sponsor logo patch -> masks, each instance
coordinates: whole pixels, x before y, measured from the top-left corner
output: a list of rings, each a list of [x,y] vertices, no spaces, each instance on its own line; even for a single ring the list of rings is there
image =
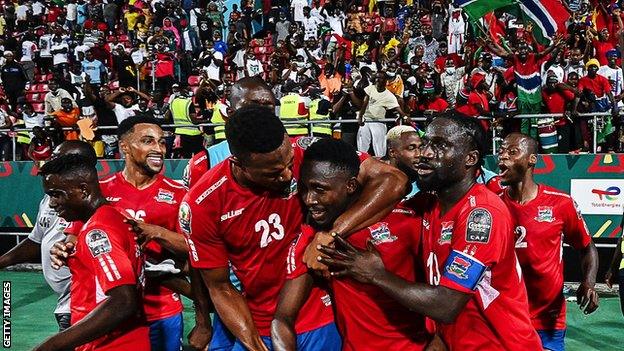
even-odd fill
[[[316,141],[320,140],[320,138],[316,137],[299,137],[296,142],[297,146],[304,150],[305,150]]]
[[[453,221],[449,221],[447,222],[442,222],[441,225],[440,237],[438,241],[438,243],[442,245],[451,243],[453,228],[454,223]]]
[[[549,206],[538,206],[538,211],[537,215],[535,219],[538,222],[552,222],[554,221],[553,212],[553,208]]]
[[[246,208],[240,208],[242,209],[232,210],[234,211],[229,211],[221,216],[221,222],[225,221],[232,218],[236,217],[242,214],[245,209]]]
[[[477,243],[488,243],[490,235],[492,224],[492,217],[489,211],[485,209],[481,208],[476,208],[470,212],[467,222],[466,231],[466,242]]]
[[[182,202],[179,209],[178,217],[179,225],[181,229],[185,234],[190,235],[191,231],[191,211],[190,207],[186,202]]]
[[[174,199],[174,193],[164,189],[159,189],[157,196],[155,198],[156,201],[171,204],[175,204],[176,202]]]
[[[93,257],[97,257],[97,256],[111,252],[112,246],[107,235],[104,231],[98,229],[94,229],[86,234],[86,243]]]
[[[394,242],[398,238],[392,234],[389,229],[387,223],[383,222],[380,222],[368,228],[371,234],[372,242],[375,246],[382,243]]]

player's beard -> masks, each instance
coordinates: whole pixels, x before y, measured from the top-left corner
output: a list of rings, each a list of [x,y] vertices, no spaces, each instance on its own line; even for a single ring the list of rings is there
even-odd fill
[[[143,160],[142,162],[138,162],[137,164],[142,171],[143,171],[145,175],[152,177],[159,173],[162,169],[162,167],[160,167],[156,170],[149,166],[147,160]]]

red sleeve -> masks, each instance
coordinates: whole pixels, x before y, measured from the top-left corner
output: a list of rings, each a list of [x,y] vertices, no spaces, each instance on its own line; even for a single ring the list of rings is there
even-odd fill
[[[138,249],[137,245],[134,241],[130,242],[132,237],[122,226],[114,227],[106,227],[102,226],[91,229],[80,243],[77,252],[81,252],[81,261],[90,266],[102,289],[105,292],[122,285],[136,285],[138,278],[132,264],[131,257],[135,256]]]
[[[570,200],[565,201],[562,207],[564,215],[564,227],[563,232],[564,238],[564,242],[578,250],[587,247],[591,242],[591,237],[586,224],[575,202],[571,198]]]
[[[584,89],[588,88],[592,89],[591,88],[587,86],[586,82],[587,80],[582,77],[579,81],[578,85],[578,89],[581,93]]]
[[[306,265],[303,261],[303,258],[306,248],[310,243],[314,237],[315,231],[304,225],[301,232],[291,244],[287,258],[287,274],[286,279],[291,280],[295,279],[300,276],[307,273],[308,269]]]
[[[82,221],[73,221],[68,225],[64,231],[65,234],[70,235],[78,236],[84,224]]]
[[[575,99],[575,95],[571,90],[565,89],[564,89],[562,93],[563,97],[565,101],[571,101]]]
[[[476,105],[481,106],[483,105],[481,100],[476,93],[472,92],[469,95],[468,100],[468,104],[471,105]]]
[[[228,267],[228,256],[224,241],[218,230],[219,217],[218,208],[214,205],[219,203],[214,196],[210,196],[206,197],[200,193],[199,197],[192,192],[185,196],[183,201],[180,206],[178,217],[178,232],[185,234],[189,249],[189,260],[192,267],[200,269],[208,269]]]
[[[466,293],[473,293],[487,269],[499,262],[503,250],[512,233],[511,221],[508,215],[492,206],[485,206],[472,208],[462,212],[455,218],[451,246],[451,252],[444,266],[440,284],[451,289]]]

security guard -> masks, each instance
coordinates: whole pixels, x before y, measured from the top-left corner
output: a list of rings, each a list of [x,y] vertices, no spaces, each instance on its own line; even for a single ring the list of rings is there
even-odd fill
[[[312,98],[309,108],[309,117],[310,121],[330,120],[331,102],[322,95],[323,90],[319,88],[311,88],[310,94]],[[312,131],[312,135],[321,137],[332,136],[332,127],[330,123],[315,123],[310,125]]]
[[[181,87],[180,91],[177,96],[173,99],[170,105],[170,112],[175,126],[176,125],[189,125],[201,123],[201,120],[197,118],[194,104],[186,89]],[[183,158],[191,158],[196,153],[203,149],[203,138],[201,130],[197,127],[176,127],[174,133],[180,138],[181,154]]]
[[[291,86],[286,85],[283,89],[288,94],[280,98],[280,108],[279,116],[282,122],[303,122],[308,120],[308,111],[305,105],[305,103],[302,97],[297,91],[299,90],[296,86],[290,85]],[[289,136],[295,136],[308,135],[308,127],[306,123],[296,124],[285,124],[286,130]]]

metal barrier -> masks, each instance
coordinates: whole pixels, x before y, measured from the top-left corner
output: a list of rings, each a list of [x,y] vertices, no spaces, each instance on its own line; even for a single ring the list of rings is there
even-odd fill
[[[562,114],[523,114],[506,117],[478,116],[477,119],[485,120],[504,119],[519,119],[542,118],[562,118]],[[596,153],[597,149],[597,117],[608,116],[612,115],[606,111],[599,113],[581,113],[577,116],[587,119],[591,118],[593,127],[593,142],[592,153]],[[300,121],[293,122],[287,121],[282,123],[286,125],[296,125],[305,124],[309,125],[318,124],[330,124],[334,125],[344,123],[358,123],[358,119],[343,119],[339,120],[322,120]],[[0,128],[0,133],[9,133],[12,140],[12,160],[16,161],[17,132],[24,131],[32,132],[32,128]],[[212,127],[223,126],[225,123],[199,123],[201,124],[179,125],[170,124],[164,125],[160,125],[164,128],[195,127]],[[415,122],[424,122],[437,115],[433,114],[429,117],[410,117],[408,121]],[[491,127],[492,137],[492,149],[495,154],[496,148],[496,129]],[[397,122],[402,125],[403,119],[375,119],[374,122]],[[98,126],[96,130],[116,130],[118,126]],[[64,127],[59,129],[66,131],[77,130],[77,127]],[[309,136],[313,135],[311,128],[309,128]],[[44,129],[49,129],[53,127],[44,127]]]

